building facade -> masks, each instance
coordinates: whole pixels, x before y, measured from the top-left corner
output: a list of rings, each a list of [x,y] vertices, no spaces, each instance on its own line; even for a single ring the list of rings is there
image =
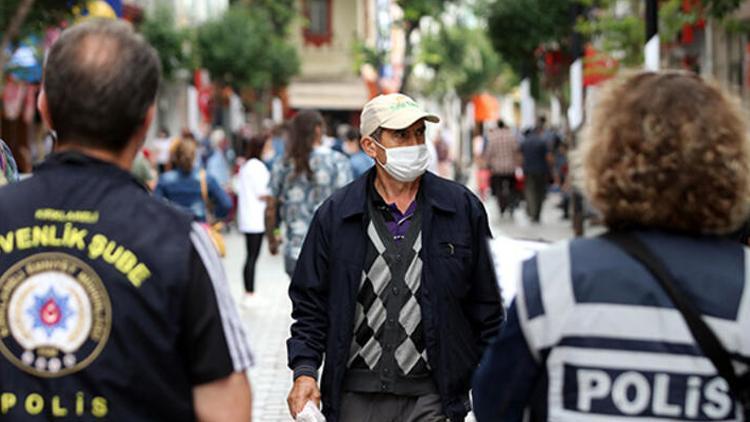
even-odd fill
[[[288,105],[292,110],[313,109],[322,111],[332,129],[340,123],[357,125],[361,108],[378,90],[381,85],[397,85],[403,68],[403,43],[403,33],[395,23],[400,11],[394,0],[299,0],[300,19],[296,19],[292,32],[292,42],[297,48],[301,63],[301,71],[288,88]],[[389,52],[379,70],[357,62],[357,49],[363,46]]]

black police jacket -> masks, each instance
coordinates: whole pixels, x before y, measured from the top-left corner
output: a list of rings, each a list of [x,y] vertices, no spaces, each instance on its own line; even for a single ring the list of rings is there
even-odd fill
[[[0,188],[0,420],[13,421],[66,419],[85,420],[193,420],[192,386],[225,377],[250,365],[239,324],[224,302],[227,297],[213,266],[219,263],[217,253],[206,248],[205,234],[198,232],[190,216],[154,198],[126,172],[110,164],[76,153],[64,153],[49,158],[29,180]],[[221,313],[231,323],[222,322]]]
[[[463,186],[428,173],[422,177],[421,188],[424,199],[422,230],[423,247],[420,253],[423,265],[420,293],[417,297],[421,307],[426,340],[427,353],[434,380],[440,394],[444,412],[453,421],[462,420],[470,409],[468,394],[472,375],[489,340],[498,334],[504,315],[489,247],[490,232],[485,211],[479,200]],[[317,368],[325,361],[321,382],[323,411],[329,421],[337,422],[347,361],[352,339],[356,298],[362,274],[367,246],[367,185],[373,177],[369,172],[335,193],[321,205],[311,224],[289,290],[293,306],[291,336],[287,343],[289,367],[293,369],[302,366]]]

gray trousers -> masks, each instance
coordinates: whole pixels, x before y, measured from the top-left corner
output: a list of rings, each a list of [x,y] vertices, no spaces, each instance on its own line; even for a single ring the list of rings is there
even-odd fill
[[[542,173],[541,174],[533,173],[529,174],[525,174],[525,194],[527,205],[527,212],[532,221],[538,222],[540,220],[540,216],[544,200],[546,195],[548,179],[546,174]]]
[[[340,422],[444,422],[448,420],[443,413],[439,395],[431,394],[416,397],[404,396],[397,396],[392,394],[344,392],[341,403]]]

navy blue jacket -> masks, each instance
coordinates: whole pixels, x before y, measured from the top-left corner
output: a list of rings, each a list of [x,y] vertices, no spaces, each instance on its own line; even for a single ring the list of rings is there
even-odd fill
[[[428,358],[446,415],[453,421],[462,420],[470,409],[468,397],[471,377],[489,340],[498,334],[504,315],[488,242],[491,235],[485,211],[480,201],[463,186],[426,172],[421,181],[424,203],[422,226],[423,247],[420,253],[423,268],[419,301],[422,311]],[[321,205],[314,218],[306,238],[289,291],[293,304],[291,336],[287,343],[290,369],[304,366],[319,368],[325,358],[325,364],[321,382],[323,412],[329,422],[337,422],[347,361],[353,332],[355,306],[367,249],[367,184],[371,182],[374,169],[335,193]]]
[[[129,173],[109,163],[72,151],[51,155],[29,179],[0,188],[0,322],[0,389],[5,405],[0,412],[2,422],[63,420],[160,421],[195,421],[192,387],[221,379],[250,366],[251,360],[238,317],[234,311],[220,262],[206,234],[193,222],[193,217],[154,198]]]

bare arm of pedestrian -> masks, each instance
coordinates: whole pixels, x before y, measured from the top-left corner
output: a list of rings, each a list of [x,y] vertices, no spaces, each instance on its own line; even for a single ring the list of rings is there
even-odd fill
[[[249,421],[252,403],[251,391],[246,373],[253,361],[242,322],[236,310],[221,260],[205,230],[196,222],[191,233],[192,246],[190,264],[187,270],[187,290],[182,301],[182,332],[179,339],[179,350],[183,351],[183,356],[193,390],[194,407],[196,418],[201,421]]]
[[[266,237],[267,237],[269,250],[272,255],[278,255],[279,247],[281,243],[281,239],[277,232],[277,223],[276,219],[277,213],[277,207],[278,201],[272,195],[265,198],[267,202],[265,213],[265,217]]]
[[[250,384],[245,372],[235,372],[228,377],[193,387],[193,394],[194,405],[197,422],[247,422],[251,420],[252,397]]]
[[[270,173],[270,178],[268,184],[269,197],[267,203],[265,214],[266,234],[269,250],[272,255],[278,254],[279,247],[281,243],[281,237],[278,228],[280,221],[279,213],[280,201],[284,196],[285,185],[284,181],[286,180],[290,168],[284,164],[284,160],[277,160],[274,164]]]
[[[291,337],[287,342],[289,367],[294,371],[294,385],[288,397],[289,410],[293,417],[302,410],[308,401],[318,404],[321,398],[316,379],[322,362],[326,344],[328,324],[329,254],[330,242],[321,222],[330,214],[331,202],[325,202],[316,213],[304,242],[294,275],[289,288],[289,295],[293,305],[292,312],[293,323],[291,327]]]

